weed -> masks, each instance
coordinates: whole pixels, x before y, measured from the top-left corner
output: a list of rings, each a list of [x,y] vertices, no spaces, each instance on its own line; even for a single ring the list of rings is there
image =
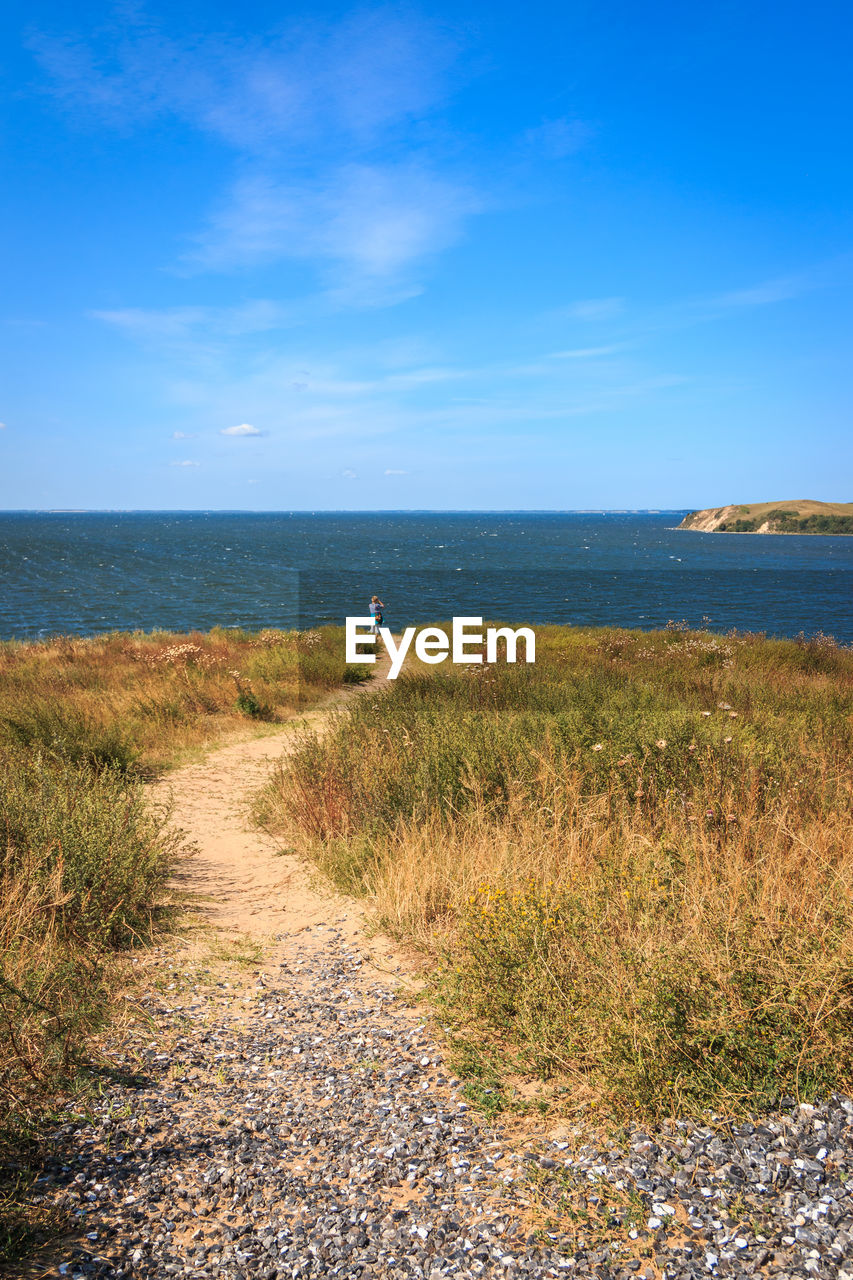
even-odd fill
[[[244,714],[252,718],[265,719],[270,717],[270,709],[259,702],[255,694],[248,690],[241,690],[237,697],[235,705]]]
[[[374,673],[371,668],[363,664],[347,664],[344,669],[343,680],[344,684],[362,684],[374,679]]]
[[[118,954],[127,945],[147,940],[156,924],[161,894],[177,853],[176,841],[164,832],[165,816],[144,804],[141,787],[116,766],[96,768],[55,754],[18,749],[0,750],[0,1139],[0,1159],[5,1173],[0,1199],[0,1257],[11,1258],[41,1238],[44,1226],[37,1210],[20,1202],[13,1175],[19,1153],[34,1145],[57,1090],[91,1085],[99,1066],[89,1061],[91,1036],[107,1022],[123,965]]]
[[[487,1050],[464,1038],[456,1038],[451,1043],[450,1067],[463,1082],[463,1095],[478,1107],[490,1121],[509,1108],[509,1100],[505,1092],[498,1064]]]
[[[264,954],[264,945],[249,935],[236,935],[230,938],[219,937],[211,944],[210,955],[215,960],[244,967],[255,967],[262,962]]]

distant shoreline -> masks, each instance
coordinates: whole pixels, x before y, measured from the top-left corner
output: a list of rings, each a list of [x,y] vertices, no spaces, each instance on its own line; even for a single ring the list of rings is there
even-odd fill
[[[716,529],[711,530],[682,525],[673,526],[674,531],[681,532],[720,534],[735,536],[796,536],[819,537],[849,537],[853,535],[849,533],[803,529],[799,530],[782,530],[762,531],[758,529],[746,530]]]
[[[456,516],[521,515],[525,516],[546,515],[679,515],[689,512],[688,506],[675,508],[507,508],[409,508],[401,509],[389,508],[363,509],[359,508],[259,509],[197,508],[124,508],[120,509],[98,508],[85,509],[37,508],[0,509],[0,516],[41,515],[154,515],[158,516],[193,515],[218,516],[222,515],[273,516],[336,516],[441,515]]]

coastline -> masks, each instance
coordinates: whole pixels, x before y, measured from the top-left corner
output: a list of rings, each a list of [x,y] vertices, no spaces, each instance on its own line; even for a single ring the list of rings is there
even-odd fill
[[[715,534],[719,533],[736,536],[782,536],[789,537],[793,536],[833,538],[838,537],[853,537],[853,533],[835,532],[828,532],[817,530],[768,530],[758,529],[750,530],[706,529],[696,528],[692,526],[680,525],[671,527],[677,532],[685,532],[709,534]]]

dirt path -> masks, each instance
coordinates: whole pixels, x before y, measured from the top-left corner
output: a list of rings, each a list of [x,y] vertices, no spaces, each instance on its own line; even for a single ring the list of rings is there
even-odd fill
[[[254,825],[250,813],[251,798],[269,777],[273,765],[291,750],[303,730],[322,732],[336,712],[366,692],[388,690],[388,655],[379,658],[373,681],[337,691],[318,707],[286,724],[276,733],[212,750],[202,761],[181,768],[151,787],[154,796],[172,801],[174,826],[184,832],[196,851],[181,868],[174,884],[204,924],[234,934],[250,935],[260,941],[296,932],[329,913],[330,894],[318,892],[309,870],[300,860],[280,857],[281,845]],[[358,928],[356,911],[341,899],[336,904]]]
[[[400,993],[401,964],[388,943],[366,935],[359,905],[321,888],[304,862],[288,857],[250,821],[250,798],[305,726],[322,732],[337,709],[364,692],[356,686],[272,735],[221,747],[152,788],[155,798],[171,798],[174,823],[196,847],[175,883],[199,926],[139,957],[141,997],[134,1012],[103,1046],[113,1077],[83,1124],[79,1115],[58,1130],[43,1180],[48,1200],[78,1227],[64,1259],[38,1275],[123,1278],[197,1277],[201,1280],[285,1280],[331,1276],[402,1278],[505,1276],[510,1263],[541,1277],[559,1275],[559,1254],[525,1237],[524,1206],[512,1192],[524,1154],[504,1152],[500,1131],[486,1127],[471,1113],[423,1017]],[[387,686],[387,658],[366,690]]]

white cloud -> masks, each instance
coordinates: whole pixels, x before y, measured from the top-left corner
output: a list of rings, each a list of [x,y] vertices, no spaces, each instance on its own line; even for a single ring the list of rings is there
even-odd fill
[[[385,469],[383,474],[386,476],[398,476],[407,475],[410,473],[406,470],[400,469],[390,469]]]
[[[622,343],[597,347],[579,348],[555,352],[550,354],[549,359],[561,359],[583,360],[604,357],[615,353],[623,349]]]
[[[288,258],[318,260],[327,282],[342,297],[364,292],[366,287],[394,285],[396,299],[402,284],[404,294],[412,292],[407,273],[420,260],[452,245],[462,236],[465,218],[480,206],[473,192],[418,165],[346,164],[312,183],[292,185],[261,174],[239,180],[197,241],[197,248],[187,259],[189,266],[225,271],[265,264]]]
[[[561,310],[561,314],[583,321],[595,321],[611,319],[621,314],[625,308],[625,300],[621,297],[603,297],[576,301]]]
[[[730,292],[716,297],[710,300],[710,305],[728,308],[735,308],[761,306],[790,300],[796,298],[815,285],[805,275],[795,275],[766,281],[754,286]]]
[[[82,38],[39,34],[30,42],[55,94],[75,116],[94,117],[123,129],[172,116],[231,145],[240,157],[240,176],[218,200],[181,261],[184,271],[233,271],[288,259],[313,261],[321,273],[326,305],[389,306],[421,291],[414,267],[459,240],[466,218],[483,206],[466,181],[449,171],[446,144],[428,146],[442,131],[424,132],[416,160],[400,161],[399,129],[424,120],[447,97],[447,71],[457,55],[457,39],[435,24],[382,5],[330,23],[304,21],[257,36],[171,39],[132,5],[124,6],[121,29],[110,25]],[[132,309],[99,313],[102,318],[148,338],[179,340],[202,327],[240,334],[268,329],[287,320],[269,304],[254,303],[241,312],[189,307],[157,312]]]
[[[92,311],[92,316],[121,330],[139,340],[150,340],[158,342],[177,342],[194,340],[200,334],[207,338],[230,339],[274,330],[291,321],[292,315],[291,309],[266,299],[256,299],[231,307],[215,307],[193,306],[158,309],[130,308]]]
[[[341,472],[342,478],[353,479],[357,478],[357,474],[354,470],[346,468]]]
[[[170,465],[178,467],[200,467],[200,462],[193,460],[181,460],[179,461],[173,461]]]
[[[182,440],[195,438],[195,433],[188,433],[177,430],[173,432],[171,439],[176,440]]]
[[[384,6],[366,9],[332,24],[302,20],[274,33],[170,39],[133,5],[123,5],[120,25],[105,25],[85,37],[55,36],[39,31],[29,42],[56,95],[74,115],[95,116],[124,130],[130,120],[145,124],[170,114],[240,150],[258,150],[342,135],[367,145],[406,118],[422,116],[444,97],[447,71],[456,54],[455,42],[435,26]]]
[[[221,429],[219,434],[224,436],[245,438],[246,437],[258,437],[263,434],[260,430],[248,423],[244,423]]]
[[[392,374],[383,379],[385,384],[388,388],[405,389],[415,389],[419,387],[451,381],[471,376],[476,370],[444,368],[417,368],[405,372]]]
[[[0,422],[0,430],[4,430],[7,429],[7,424],[4,422]]]

